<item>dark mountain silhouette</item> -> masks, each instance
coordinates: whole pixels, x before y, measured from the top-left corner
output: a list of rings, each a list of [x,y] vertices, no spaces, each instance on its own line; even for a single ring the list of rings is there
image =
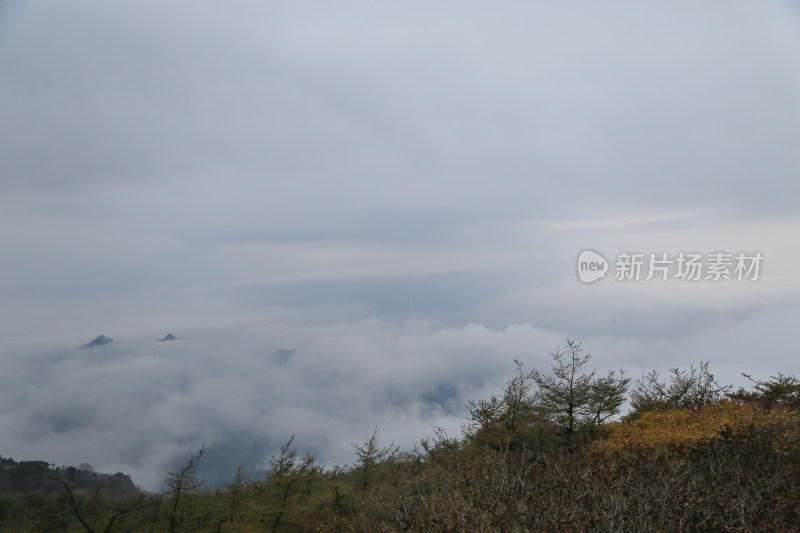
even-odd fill
[[[94,339],[90,342],[83,346],[89,348],[103,345],[108,344],[113,342],[113,340],[103,335],[99,335]]]
[[[139,491],[128,475],[121,473],[110,474],[96,473],[90,465],[84,464],[77,468],[70,466],[55,467],[44,461],[18,461],[0,456],[0,493],[42,492],[47,493],[60,492],[64,490],[62,485],[56,479],[60,479],[69,485],[71,489],[90,490],[103,489],[113,496],[126,496]]]
[[[161,342],[175,340],[179,340],[178,338],[171,333],[169,333],[161,339],[158,341]]]

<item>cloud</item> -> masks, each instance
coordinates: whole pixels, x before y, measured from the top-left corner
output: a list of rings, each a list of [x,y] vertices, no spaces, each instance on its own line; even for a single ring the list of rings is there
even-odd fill
[[[487,376],[502,380],[512,354],[497,353],[498,344],[506,342],[516,351],[537,338],[552,340],[552,336],[528,327],[517,327],[501,332],[474,325],[458,330],[435,330],[427,321],[404,325],[373,320],[357,323],[294,329],[279,345],[269,328],[197,331],[171,343],[127,339],[96,347],[39,352],[5,360],[0,426],[9,437],[3,455],[45,458],[63,463],[90,462],[100,469],[118,469],[133,473],[136,482],[154,489],[174,462],[204,443],[209,447],[209,472],[222,478],[239,463],[253,470],[264,467],[265,456],[292,433],[323,461],[350,462],[349,444],[376,423],[384,427],[384,434],[409,447],[432,423],[451,426],[461,419],[465,396],[484,386]],[[295,352],[281,365],[272,355],[283,346],[291,346]],[[389,422],[397,415],[404,420],[399,427]]]
[[[442,327],[429,320],[396,322],[371,319],[365,321],[310,325],[283,323],[199,329],[182,334],[180,342],[160,343],[154,333],[152,340],[126,339],[89,349],[33,350],[3,359],[6,370],[0,380],[0,428],[6,436],[3,455],[75,464],[90,462],[100,470],[131,472],[136,483],[157,490],[167,470],[205,443],[209,450],[204,473],[212,483],[227,479],[239,464],[254,472],[265,467],[267,457],[294,433],[298,445],[328,464],[353,462],[351,443],[369,434],[377,424],[384,438],[410,449],[437,424],[456,434],[464,421],[466,401],[500,391],[512,372],[512,359],[519,358],[532,368],[548,369],[550,352],[564,344],[564,332],[517,324],[496,330],[475,324],[454,328]],[[608,335],[608,331],[580,336],[586,350],[593,354],[592,366],[604,369],[623,367],[636,377],[645,371],[712,361],[712,369],[726,382],[743,383],[739,371],[764,375],[786,369],[789,362],[780,355],[791,345],[790,326],[800,315],[799,306],[717,318],[699,329],[679,328],[676,335],[665,329],[656,340],[643,331],[640,335]],[[276,350],[293,349],[284,362],[275,359]],[[689,323],[704,315],[699,312],[685,317]]]
[[[239,463],[256,469],[291,434],[325,461],[349,461],[352,442],[381,425],[383,438],[409,446],[435,423],[457,432],[467,400],[499,390],[518,355],[539,366],[567,336],[583,340],[602,368],[670,368],[709,358],[732,380],[751,363],[771,373],[792,366],[786,352],[800,300],[797,245],[800,100],[798,14],[789,2],[664,5],[557,5],[510,2],[491,9],[478,2],[382,5],[366,2],[277,5],[245,1],[199,4],[142,1],[125,5],[89,1],[3,4],[0,20],[0,229],[0,429],[7,438],[0,453],[131,472],[138,483],[155,488],[167,469],[206,442],[210,477],[219,478]],[[586,288],[574,277],[576,252],[588,246],[612,258],[617,252],[760,251],[765,257],[763,277],[756,283],[621,283],[608,279]],[[115,339],[111,345],[79,349],[100,333]],[[157,343],[170,330],[180,341]]]

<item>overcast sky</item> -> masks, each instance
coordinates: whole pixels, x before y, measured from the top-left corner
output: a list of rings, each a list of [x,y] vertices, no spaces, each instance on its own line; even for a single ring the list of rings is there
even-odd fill
[[[328,464],[353,461],[351,445],[379,425],[382,438],[410,448],[436,424],[457,435],[467,400],[497,392],[512,373],[514,357],[545,370],[551,353],[569,338],[581,341],[598,369],[625,368],[633,375],[706,361],[723,381],[741,384],[741,374],[799,373],[796,332],[800,310],[800,8],[790,1],[633,3],[629,2],[200,2],[35,0],[0,3],[0,455],[130,473],[137,484],[156,490],[167,469],[206,443],[208,478],[230,477],[239,463],[254,471],[293,433],[297,445]],[[617,253],[760,252],[764,258],[757,281],[616,281],[613,264],[607,278],[587,286],[576,277],[576,256],[587,247],[613,261]],[[89,349],[80,347],[102,333],[116,342]],[[155,342],[171,331],[180,341]]]

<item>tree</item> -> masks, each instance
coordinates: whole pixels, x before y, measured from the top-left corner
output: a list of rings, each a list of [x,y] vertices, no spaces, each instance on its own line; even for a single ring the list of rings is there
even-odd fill
[[[554,431],[547,412],[538,400],[538,393],[533,376],[535,371],[526,373],[523,368],[524,364],[515,358],[517,374],[508,381],[501,397],[492,395],[489,400],[470,401],[467,405],[469,412],[468,423],[461,428],[465,439],[480,448],[487,447],[497,449],[512,449],[535,446],[541,451],[545,449],[544,440],[551,441]]]
[[[494,425],[500,425],[509,431],[514,431],[527,419],[532,412],[534,404],[533,389],[535,384],[532,380],[533,372],[525,374],[523,370],[523,363],[514,358],[517,369],[517,375],[507,382],[502,398],[492,395],[489,400],[470,401],[467,405],[470,414],[468,418],[470,422],[464,430],[465,436],[469,437],[474,435],[478,430]]]
[[[303,479],[305,495],[310,498],[311,494],[311,486],[313,481],[317,478],[323,475],[324,471],[323,467],[317,463],[314,457],[307,452],[305,457],[300,462],[297,466],[297,473]]]
[[[432,426],[434,433],[433,438],[422,438],[420,443],[424,451],[424,455],[426,459],[436,462],[440,462],[453,456],[462,449],[462,441],[456,438],[450,438],[447,434],[444,428],[437,426]]]
[[[217,533],[221,533],[223,524],[230,523],[232,527],[236,527],[234,524],[240,519],[242,512],[242,508],[245,497],[245,483],[247,477],[243,467],[239,466],[233,481],[225,487],[223,499],[224,506],[223,511],[223,515],[218,524]]]
[[[596,425],[604,422],[618,413],[623,403],[630,380],[624,377],[624,372],[620,369],[618,377],[614,370],[602,378],[595,378],[596,370],[585,373],[582,368],[591,359],[591,354],[582,355],[582,348],[580,343],[567,339],[566,349],[559,348],[552,354],[552,376],[544,375],[537,370],[533,370],[530,375],[538,387],[537,399],[543,408],[549,411],[567,435],[572,435],[580,424]]]
[[[296,450],[292,445],[295,436],[293,434],[290,438],[281,448],[278,456],[272,456],[269,462],[271,472],[268,479],[269,485],[278,490],[278,498],[280,503],[271,526],[273,532],[280,526],[286,513],[290,497],[296,481]]]
[[[619,414],[626,399],[626,392],[631,380],[624,377],[624,371],[620,369],[618,378],[616,371],[609,371],[605,377],[597,378],[591,385],[589,400],[586,410],[589,422],[593,425],[600,425]]]
[[[376,426],[371,436],[363,441],[361,444],[353,443],[351,444],[355,450],[357,458],[357,464],[362,473],[362,488],[367,489],[370,474],[375,467],[380,464],[393,459],[399,450],[399,446],[394,445],[394,441],[387,447],[381,448],[378,443],[378,427]]]
[[[492,394],[488,400],[470,400],[466,406],[469,412],[468,423],[462,427],[462,432],[465,438],[469,440],[473,439],[479,431],[485,430],[493,426],[501,423],[505,406],[501,399]]]
[[[750,374],[741,374],[751,381],[753,390],[747,392],[744,388],[740,388],[734,393],[730,394],[731,398],[742,402],[755,403],[766,409],[770,409],[777,406],[785,406],[795,408],[800,408],[800,381],[793,375],[786,375],[779,373],[775,376],[771,376],[769,380],[755,380]]]
[[[188,497],[197,493],[199,489],[203,486],[204,481],[196,479],[196,468],[199,461],[204,455],[206,451],[205,445],[203,445],[197,454],[191,456],[184,467],[175,472],[169,471],[168,476],[165,482],[169,489],[164,495],[168,497],[169,503],[169,522],[168,531],[171,533],[177,531],[182,528],[184,522],[185,510],[185,504]]]
[[[532,393],[534,385],[532,380],[533,372],[525,374],[523,370],[523,363],[516,359],[513,360],[517,368],[517,375],[507,382],[507,386],[504,392],[502,402],[504,407],[503,418],[503,422],[506,428],[511,431],[515,430],[528,418],[531,413],[534,401]]]
[[[727,395],[732,387],[730,385],[722,386],[717,383],[714,376],[709,369],[709,362],[701,362],[699,367],[690,366],[689,371],[674,368],[670,370],[669,382],[660,381],[658,371],[652,371],[637,380],[631,394],[632,415],[636,416],[644,412],[677,409],[699,408],[706,404],[719,402]]]
[[[561,432],[571,436],[579,427],[584,427],[593,434],[596,427],[607,422],[619,413],[625,401],[630,379],[625,377],[624,371],[609,371],[606,376],[596,377],[596,369],[586,373],[583,369],[591,358],[590,354],[583,355],[580,343],[567,339],[566,350],[559,348],[553,354],[552,375],[546,375],[535,369],[526,373],[521,362],[515,358],[517,374],[508,381],[501,397],[493,395],[487,400],[471,401],[467,404],[469,423],[462,428],[465,439],[480,446],[489,446],[493,448],[515,448],[536,445],[540,451]]]
[[[95,494],[93,499],[89,501],[89,509],[80,510],[79,500],[73,492],[68,483],[61,478],[57,471],[47,476],[62,485],[66,492],[71,510],[84,529],[89,533],[94,533],[98,531],[109,533],[117,520],[124,515],[140,511],[153,506],[153,502],[148,498],[134,502],[137,504],[126,508],[120,508],[115,505],[111,505],[102,498],[99,489]],[[104,526],[100,524],[95,528],[90,525],[89,521],[98,522],[105,522]]]

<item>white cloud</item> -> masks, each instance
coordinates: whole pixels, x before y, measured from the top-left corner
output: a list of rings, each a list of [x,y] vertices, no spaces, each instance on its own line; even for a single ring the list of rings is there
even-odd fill
[[[0,453],[132,472],[137,482],[154,487],[168,464],[206,442],[219,473],[238,462],[254,465],[291,434],[332,461],[348,461],[349,444],[380,424],[385,438],[410,446],[432,422],[457,429],[464,400],[498,390],[519,355],[540,366],[566,336],[582,339],[604,367],[665,368],[709,357],[731,377],[758,351],[756,365],[771,372],[792,367],[787,351],[800,297],[797,207],[800,123],[800,19],[786,2],[579,6],[509,2],[489,9],[483,3],[287,5],[246,2],[201,5],[147,1],[123,5],[90,1],[4,4],[0,33],[0,251],[0,430],[7,438]],[[587,288],[574,279],[575,255],[586,246],[604,252],[759,251],[765,256],[763,276],[757,283],[601,283]],[[91,352],[75,348],[103,332],[117,343]],[[154,342],[169,330],[184,339],[175,344]],[[284,365],[272,356],[277,349],[296,350]]]

